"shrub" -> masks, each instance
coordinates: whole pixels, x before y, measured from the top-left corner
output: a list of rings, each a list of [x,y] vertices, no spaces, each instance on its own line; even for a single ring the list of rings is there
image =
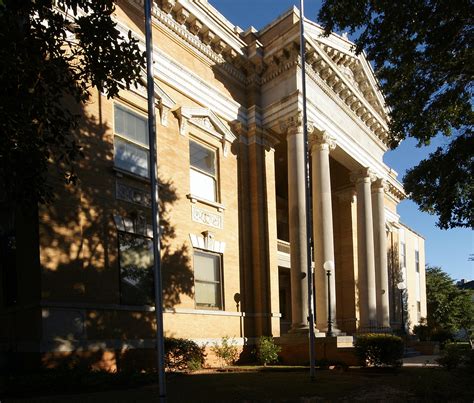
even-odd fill
[[[223,364],[230,365],[234,364],[238,357],[238,349],[234,340],[227,336],[224,336],[221,340],[220,344],[216,342],[211,349],[221,361]]]
[[[180,371],[188,369],[192,370],[199,369],[204,363],[205,358],[204,347],[199,347],[194,341],[178,338],[164,338],[165,356],[165,365],[168,370],[173,371]]]
[[[442,353],[441,357],[436,360],[441,366],[449,370],[454,369],[465,364],[468,368],[472,368],[472,360],[474,359],[474,355],[468,345],[459,344],[453,343],[447,343]]]
[[[431,340],[434,341],[438,341],[442,347],[448,342],[453,340],[453,336],[452,332],[446,329],[442,328],[437,328],[433,330],[432,331],[431,336]]]
[[[432,329],[427,325],[420,324],[413,327],[413,333],[418,337],[420,341],[430,341],[431,337]]]
[[[278,361],[278,354],[281,350],[281,347],[275,344],[273,338],[265,336],[261,336],[257,343],[256,353],[258,361],[265,366],[268,364]]]
[[[404,347],[403,341],[400,337],[388,334],[366,334],[357,336],[355,343],[355,351],[360,363],[364,366],[400,366],[402,357],[403,357]]]
[[[465,354],[464,359],[464,363],[467,369],[470,373],[474,373],[474,349],[469,349]]]

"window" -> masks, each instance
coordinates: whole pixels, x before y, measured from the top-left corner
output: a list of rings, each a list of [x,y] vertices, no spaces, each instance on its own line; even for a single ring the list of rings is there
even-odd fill
[[[192,195],[211,201],[217,201],[217,190],[216,167],[216,152],[196,142],[191,140],[189,148],[190,150],[190,191]]]
[[[415,250],[415,261],[416,273],[420,273],[420,268],[419,255],[419,251],[417,250]]]
[[[194,268],[195,290],[195,298],[196,306],[209,308],[222,309],[222,295],[221,272],[221,255],[207,252],[195,251],[194,254]]]
[[[116,167],[143,177],[149,177],[149,147],[148,138],[147,119],[116,104],[114,108],[115,124],[114,149],[114,162]]]
[[[406,268],[406,263],[407,265],[406,258],[406,244],[403,240],[400,244],[400,260],[401,266],[402,268]]]
[[[154,304],[154,288],[153,265],[153,245],[152,240],[144,236],[122,232],[118,232],[119,246],[120,282],[121,288],[120,292],[121,296],[121,303],[131,305],[145,305]]]

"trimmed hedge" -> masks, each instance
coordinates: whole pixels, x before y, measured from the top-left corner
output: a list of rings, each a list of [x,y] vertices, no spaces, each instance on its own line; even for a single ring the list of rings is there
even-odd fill
[[[401,366],[404,349],[404,344],[402,338],[389,334],[380,334],[374,333],[372,334],[364,334],[356,337],[355,346],[355,352],[362,366],[373,366],[377,367],[386,366]]]
[[[200,347],[193,341],[180,338],[164,338],[165,358],[165,365],[167,370],[171,371],[194,370],[200,369],[205,361],[204,347]]]

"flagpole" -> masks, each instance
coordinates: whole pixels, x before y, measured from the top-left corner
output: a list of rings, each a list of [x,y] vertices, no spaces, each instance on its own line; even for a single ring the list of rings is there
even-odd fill
[[[162,293],[161,262],[159,223],[159,210],[158,206],[159,196],[159,192],[157,180],[157,159],[155,105],[154,88],[152,26],[151,12],[152,0],[144,0],[146,48],[147,83],[148,107],[148,128],[150,157],[149,158],[151,193],[152,198],[151,202],[152,212],[153,246],[154,266],[153,264],[154,280],[155,308],[156,322],[156,336],[157,366],[159,381],[159,396],[160,402],[166,402],[166,389],[164,359],[163,318]]]
[[[314,320],[313,297],[313,287],[312,252],[312,241],[313,235],[312,228],[311,205],[311,194],[309,170],[309,150],[308,143],[307,120],[306,87],[305,49],[304,24],[304,0],[300,0],[300,52],[302,75],[303,114],[304,157],[305,167],[305,185],[306,217],[307,247],[307,268],[308,290],[308,310],[309,332],[309,347],[310,369],[310,379],[315,380],[315,335]]]

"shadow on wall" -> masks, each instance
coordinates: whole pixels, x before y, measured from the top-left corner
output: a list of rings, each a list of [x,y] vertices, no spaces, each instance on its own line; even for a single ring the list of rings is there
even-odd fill
[[[110,115],[112,103],[99,96],[99,101],[87,109],[76,135],[83,148],[83,158],[77,161],[78,184],[66,186],[52,166],[50,179],[55,191],[55,201],[49,205],[40,207],[39,226],[41,258],[42,342],[50,353],[43,354],[43,365],[47,367],[68,367],[82,365],[108,369],[126,368],[142,354],[152,366],[155,360],[149,349],[154,347],[154,337],[156,329],[154,307],[151,240],[147,236],[151,223],[151,210],[149,206],[150,187],[148,181],[114,170],[114,139],[111,125],[104,120],[103,113]],[[192,297],[194,282],[187,245],[175,242],[175,230],[170,222],[168,213],[179,197],[171,179],[159,177],[161,245],[162,254],[163,304],[165,308],[172,308],[179,304],[183,295]],[[142,198],[128,200],[118,192],[118,186]],[[125,226],[117,225],[117,217],[124,222]]]
[[[398,288],[398,284],[404,281],[399,255],[399,250],[396,243],[393,242],[388,251],[388,263],[389,285],[390,320],[392,329],[398,329],[402,332],[402,329],[408,329],[409,325],[409,321],[407,307],[407,299],[408,295],[406,290],[401,290]]]

